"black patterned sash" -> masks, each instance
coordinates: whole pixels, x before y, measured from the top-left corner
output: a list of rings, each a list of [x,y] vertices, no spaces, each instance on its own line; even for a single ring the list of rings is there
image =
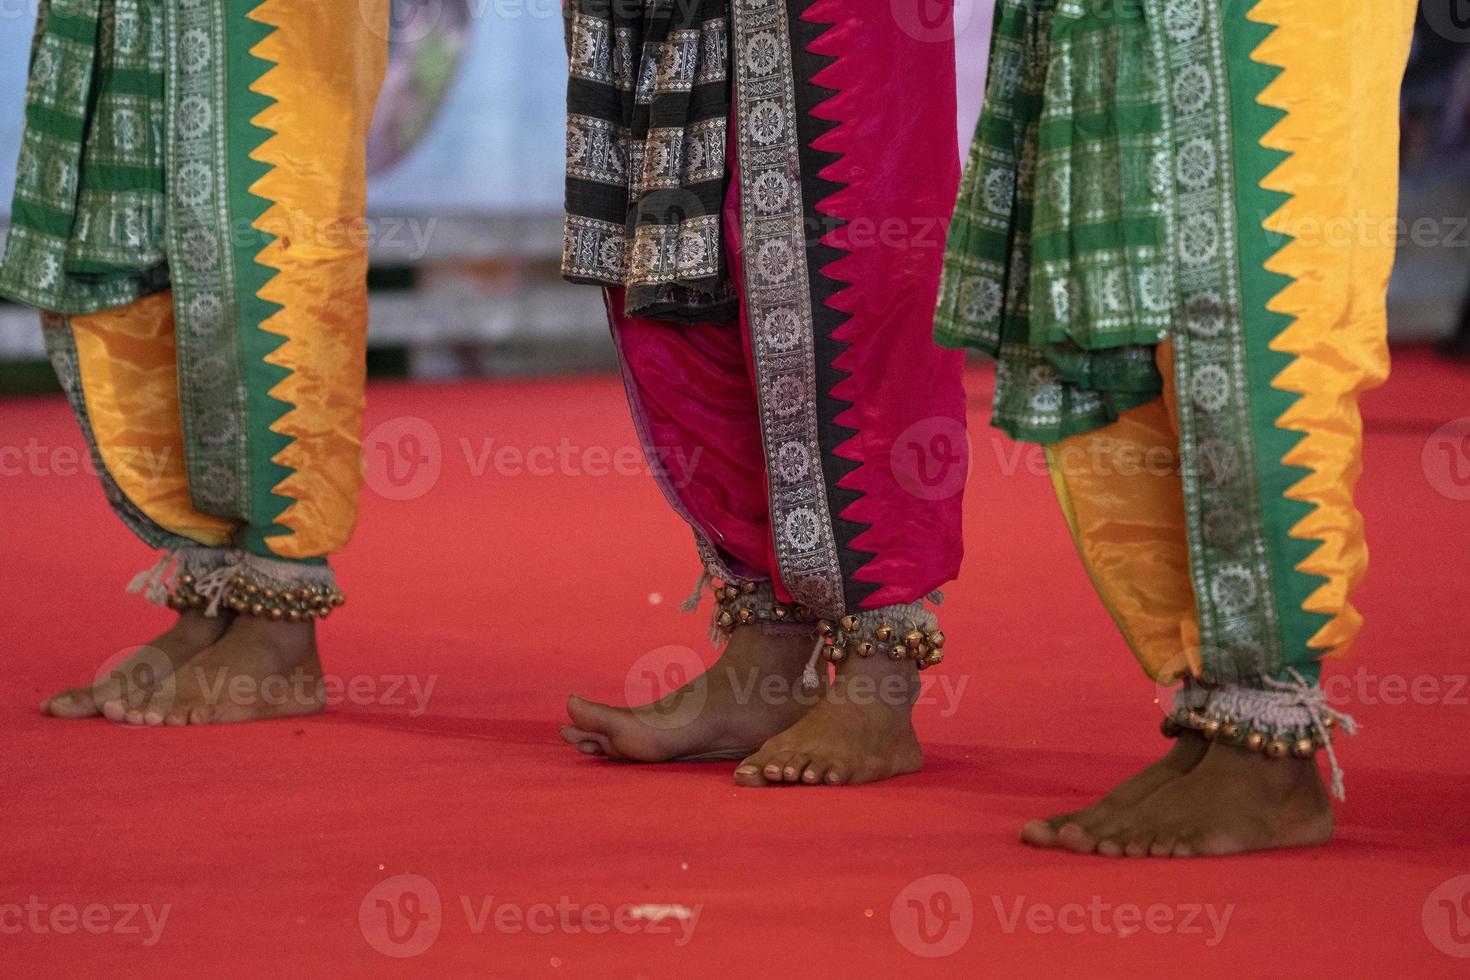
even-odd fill
[[[738,308],[722,245],[721,219],[727,179],[726,146],[730,104],[728,0],[573,0],[570,6],[566,218],[562,274],[570,282],[626,288],[626,313],[681,323],[734,321]]]

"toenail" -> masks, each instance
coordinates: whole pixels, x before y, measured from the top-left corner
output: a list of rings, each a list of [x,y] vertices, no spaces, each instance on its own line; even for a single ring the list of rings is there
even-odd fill
[[[744,765],[736,769],[737,774],[750,775],[756,774],[759,771],[757,766],[751,765]]]

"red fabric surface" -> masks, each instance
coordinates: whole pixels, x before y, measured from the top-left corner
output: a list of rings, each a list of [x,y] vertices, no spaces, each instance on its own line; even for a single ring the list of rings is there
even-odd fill
[[[1470,873],[1470,797],[1464,621],[1470,505],[1437,492],[1420,462],[1430,432],[1470,410],[1468,374],[1415,352],[1401,355],[1390,387],[1369,397],[1365,507],[1375,564],[1359,600],[1369,622],[1354,661],[1333,667],[1377,703],[1347,703],[1366,731],[1342,745],[1350,795],[1328,849],[1202,862],[1122,862],[1032,851],[1014,842],[1022,820],[1086,801],[1161,752],[1152,685],[1143,680],[1081,573],[1046,482],[984,425],[987,376],[970,377],[975,473],[967,500],[968,562],[943,618],[951,643],[919,719],[928,761],[923,774],[866,788],[746,790],[732,786],[727,764],[632,768],[580,757],[556,738],[567,691],[621,700],[632,665],[664,644],[686,644],[708,658],[704,619],[675,611],[697,571],[688,536],[647,476],[582,472],[635,440],[615,378],[371,389],[370,449],[407,431],[438,437],[439,476],[428,466],[396,501],[369,489],[357,539],[338,565],[351,601],[322,634],[328,671],[343,677],[434,679],[427,712],[391,704],[342,704],[318,719],[210,729],[123,731],[108,723],[44,720],[35,703],[159,628],[166,618],[120,588],[150,557],[112,518],[92,477],[70,470],[82,442],[60,398],[0,402],[0,446],[7,519],[0,599],[7,665],[0,719],[5,797],[0,829],[0,971],[9,976],[686,976],[1131,975],[1462,975],[1467,961],[1440,952],[1458,929],[1470,940],[1470,903],[1447,880]],[[400,873],[425,876],[443,900],[438,939],[416,958],[390,959],[369,945],[358,914],[373,887]],[[496,930],[493,912],[504,902],[516,907],[680,905],[700,913],[691,936],[591,932],[552,921],[549,934]],[[974,903],[969,939],[949,958],[922,958],[905,888],[927,875],[954,875]],[[134,933],[42,933],[4,910],[32,899],[48,907],[169,906],[158,943]],[[1387,675],[1438,682],[1434,703],[1397,705]],[[555,476],[519,470],[510,451],[550,446]],[[1221,933],[1192,905],[1231,914]],[[480,933],[473,924],[488,899],[492,920]],[[369,484],[395,491],[370,464]],[[369,899],[369,932],[384,920]],[[1048,908],[1063,924],[1043,932]]]

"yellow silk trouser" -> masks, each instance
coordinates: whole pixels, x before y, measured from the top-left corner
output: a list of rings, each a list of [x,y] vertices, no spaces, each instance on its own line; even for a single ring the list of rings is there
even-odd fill
[[[1404,0],[1357,0],[1315,5],[1289,0],[1260,0],[1249,19],[1275,27],[1251,58],[1283,69],[1257,100],[1286,114],[1261,140],[1262,146],[1288,155],[1260,186],[1291,196],[1285,205],[1240,234],[1280,233],[1289,240],[1265,268],[1290,280],[1267,307],[1293,320],[1269,345],[1292,358],[1271,384],[1297,397],[1274,425],[1304,435],[1279,462],[1304,469],[1285,497],[1311,506],[1290,534],[1315,546],[1296,570],[1322,579],[1301,608],[1326,618],[1308,646],[1321,657],[1346,655],[1362,623],[1348,596],[1366,573],[1368,553],[1353,491],[1361,471],[1362,428],[1357,397],[1387,379],[1385,296],[1396,239],[1399,90],[1412,30],[1414,5]],[[1109,612],[1149,675],[1166,682],[1201,674],[1198,621],[1180,466],[1175,391],[1169,385],[1163,399],[1126,412],[1113,424],[1048,447],[1054,485],[1084,563]],[[1163,375],[1172,379],[1172,349],[1165,343],[1158,353]]]
[[[261,270],[258,288],[240,277],[241,295],[202,293],[192,271],[205,265],[198,255],[170,254],[175,289],[120,308],[71,318],[47,317],[48,344],[77,410],[95,446],[114,505],[124,504],[128,523],[155,546],[241,546],[269,559],[320,559],[346,546],[354,528],[359,490],[367,315],[366,138],[387,58],[387,0],[358,3],[307,3],[267,0],[252,9],[216,14],[249,43],[248,57],[231,59],[220,114],[253,98],[260,111],[219,127],[229,166],[249,174],[248,194],[219,191],[228,217],[251,214],[240,268]],[[205,453],[239,460],[248,485],[235,495],[245,505],[221,507],[200,491],[197,460]],[[210,392],[212,367],[228,358],[255,359],[219,383],[239,412],[194,411],[180,390]],[[186,321],[216,331],[207,341],[184,333]],[[202,314],[237,310],[236,322],[205,322]],[[190,343],[202,351],[186,362],[183,353]],[[195,174],[170,174],[170,188]]]

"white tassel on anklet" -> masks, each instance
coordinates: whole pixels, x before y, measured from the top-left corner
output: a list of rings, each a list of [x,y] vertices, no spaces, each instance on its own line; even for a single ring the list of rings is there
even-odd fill
[[[698,610],[705,588],[712,580],[712,574],[706,569],[700,575],[692,592],[680,605],[680,612],[693,612]]]
[[[1329,705],[1324,691],[1318,685],[1309,683],[1303,675],[1293,668],[1288,668],[1294,682],[1280,682],[1266,677],[1265,683],[1274,690],[1288,694],[1291,699],[1290,705],[1306,712],[1311,724],[1327,754],[1331,776],[1331,788],[1333,796],[1341,802],[1345,802],[1345,775],[1337,757],[1327,719],[1331,719],[1331,727],[1339,728],[1349,735],[1357,734],[1358,726],[1354,718],[1344,712],[1336,710]]]
[[[821,679],[818,672],[818,666],[822,661],[826,639],[819,636],[812,654],[804,670],[802,677],[802,688],[809,691],[818,689],[821,683]]]
[[[155,564],[131,579],[125,591],[132,593],[141,593],[148,601],[158,605],[167,605],[182,576],[208,577],[221,570],[233,567],[238,552],[231,548],[214,548],[201,546],[172,549],[164,552]]]
[[[165,604],[169,593],[177,576],[178,550],[171,550],[163,553],[156,563],[148,569],[135,575],[128,584],[126,591],[133,594],[142,593],[147,601],[159,605]]]

